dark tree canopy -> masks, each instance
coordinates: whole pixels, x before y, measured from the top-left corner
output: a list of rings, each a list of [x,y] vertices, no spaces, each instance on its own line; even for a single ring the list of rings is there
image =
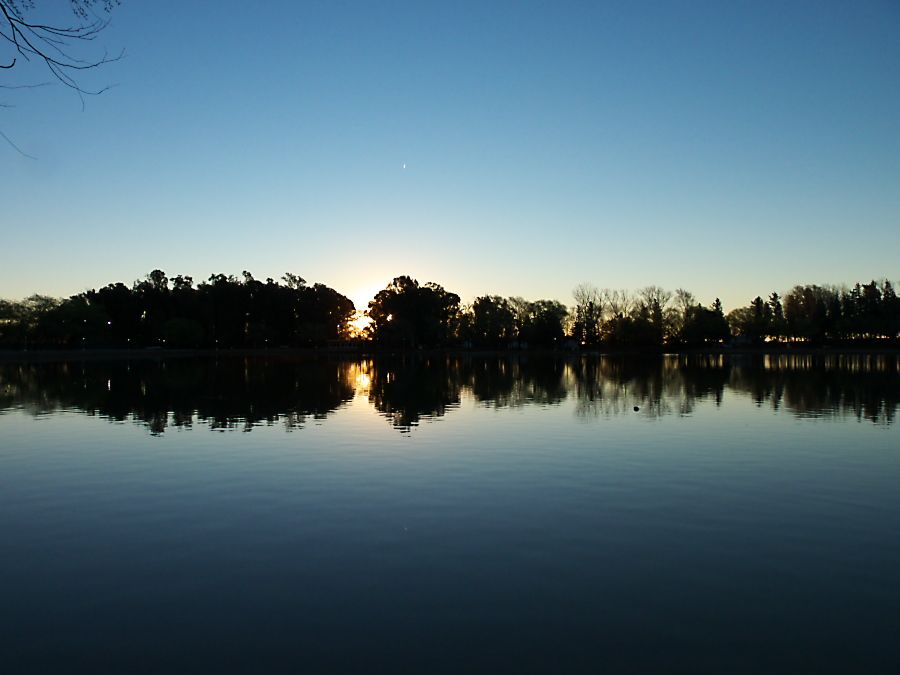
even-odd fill
[[[401,276],[396,278],[369,303],[368,315],[372,322],[371,331],[376,341],[403,347],[431,347],[446,344],[453,339],[459,311],[459,296],[432,282],[422,285],[416,280],[408,276]]]
[[[474,301],[471,311],[471,329],[472,341],[481,346],[489,346],[494,347],[506,344],[516,336],[515,314],[508,300],[498,296],[481,296]]]
[[[709,343],[722,343],[730,338],[730,330],[729,325],[723,313],[721,303],[717,297],[711,309],[699,304],[689,308],[686,314],[683,331],[680,337],[682,342],[687,345],[701,345]]]
[[[72,347],[122,346],[211,347],[221,348],[279,346],[305,347],[321,345],[348,338],[355,309],[351,300],[323,284],[291,286],[280,284],[271,279],[260,282],[248,272],[243,272],[242,279],[218,273],[195,287],[191,277],[179,275],[171,279],[158,268],[129,287],[122,283],[115,283],[61,301],[35,296],[22,303],[0,303],[0,343],[28,346]]]

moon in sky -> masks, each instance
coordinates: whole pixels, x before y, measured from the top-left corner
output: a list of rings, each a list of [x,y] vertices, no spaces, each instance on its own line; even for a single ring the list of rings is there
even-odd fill
[[[404,169],[404,171],[407,167],[406,163],[404,162],[402,165],[402,169]]]

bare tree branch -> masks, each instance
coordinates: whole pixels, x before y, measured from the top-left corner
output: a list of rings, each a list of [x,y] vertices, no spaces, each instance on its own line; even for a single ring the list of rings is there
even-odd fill
[[[4,133],[0,130],[0,136],[13,148],[20,154],[25,157],[34,160],[38,159],[33,156],[26,153],[20,148]]]
[[[19,89],[30,89],[42,87],[49,86],[53,84],[52,82],[43,82],[39,83],[28,84],[12,85],[8,85],[0,84],[0,89],[6,89],[10,90]]]
[[[100,5],[108,14],[119,0],[70,0],[77,24],[57,26],[27,19],[27,10],[34,10],[34,0],[0,0],[0,34],[25,61],[30,61],[34,58],[43,61],[56,80],[80,94],[97,95],[109,88],[89,89],[82,87],[74,77],[77,72],[96,68],[102,65],[120,60],[124,55],[124,49],[114,57],[105,52],[99,59],[89,60],[76,55],[78,42],[91,42],[109,23],[108,19],[97,17],[93,11],[94,5]],[[11,63],[0,67],[10,69],[17,65],[17,60],[14,55]]]
[[[7,43],[13,53],[9,64],[0,64],[0,69],[9,70],[24,62],[43,62],[56,81],[75,91],[84,109],[85,103],[84,95],[97,95],[109,89],[110,85],[92,89],[83,87],[75,77],[80,73],[120,59],[124,56],[124,50],[112,57],[104,50],[102,57],[93,59],[84,58],[79,54],[80,44],[93,41],[109,24],[108,18],[98,16],[94,10],[98,8],[109,14],[121,0],[68,0],[75,18],[71,25],[52,25],[44,21],[31,20],[29,16],[35,11],[35,0],[0,0],[0,45]],[[33,84],[11,85],[0,84],[0,89],[27,89],[47,86],[48,82]],[[1,130],[0,137],[24,157],[36,159],[23,151]],[[0,107],[7,108],[12,106],[6,103],[0,103]]]

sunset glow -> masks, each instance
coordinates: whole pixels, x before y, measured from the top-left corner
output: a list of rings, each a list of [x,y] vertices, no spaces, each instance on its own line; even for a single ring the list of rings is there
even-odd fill
[[[350,323],[351,333],[351,337],[360,337],[364,334],[366,329],[371,323],[371,319],[361,310],[357,310],[355,317]]]

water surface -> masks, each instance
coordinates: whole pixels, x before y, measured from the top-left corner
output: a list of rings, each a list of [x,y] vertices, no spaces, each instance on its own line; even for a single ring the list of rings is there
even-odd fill
[[[367,359],[234,358],[0,365],[0,656],[4,672],[481,672],[900,673],[897,631],[900,608],[900,444],[895,420],[900,397],[900,371],[893,357],[622,358],[440,357]]]

